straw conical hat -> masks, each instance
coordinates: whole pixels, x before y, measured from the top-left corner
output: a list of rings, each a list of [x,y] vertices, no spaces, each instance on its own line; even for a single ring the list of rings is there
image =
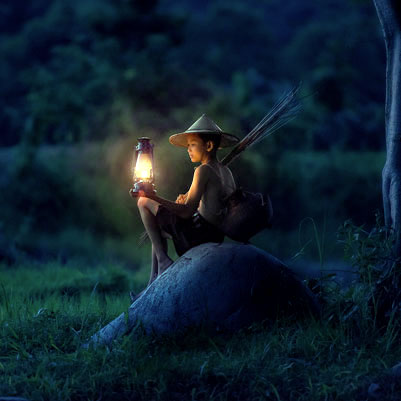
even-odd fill
[[[187,134],[217,134],[221,135],[220,148],[229,147],[234,145],[239,142],[239,138],[234,135],[223,132],[217,124],[204,113],[198,120],[189,127],[186,131],[172,135],[169,139],[170,143],[176,146],[187,147]]]

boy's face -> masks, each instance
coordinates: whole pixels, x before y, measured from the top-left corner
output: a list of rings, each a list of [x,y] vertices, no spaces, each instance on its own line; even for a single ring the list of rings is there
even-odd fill
[[[190,158],[193,163],[200,162],[208,155],[207,146],[199,136],[195,134],[189,134],[187,140],[187,147],[188,153]]]

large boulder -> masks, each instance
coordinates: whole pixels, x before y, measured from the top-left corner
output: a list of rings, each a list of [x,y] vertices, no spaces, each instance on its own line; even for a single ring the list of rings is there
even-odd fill
[[[274,319],[283,314],[319,315],[319,306],[313,295],[287,267],[275,257],[251,245],[226,243],[220,244],[206,243],[191,249],[183,255],[166,271],[155,280],[129,308],[127,313],[122,314],[90,338],[93,344],[109,344],[118,337],[130,332],[136,324],[141,324],[145,331],[159,334],[176,332],[187,328],[201,325],[212,330],[234,330],[268,318]]]

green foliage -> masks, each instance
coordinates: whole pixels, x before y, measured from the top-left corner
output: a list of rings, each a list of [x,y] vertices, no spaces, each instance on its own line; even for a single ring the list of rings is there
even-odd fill
[[[220,0],[200,5],[194,1],[183,3],[175,0],[145,1],[43,0],[21,7],[20,0],[0,7],[1,34],[0,43],[0,123],[2,127],[0,146],[18,145],[18,149],[4,148],[0,162],[4,167],[0,185],[0,255],[13,262],[23,253],[30,257],[59,257],[64,260],[85,253],[100,258],[119,257],[137,264],[144,250],[135,249],[135,239],[142,229],[135,205],[126,195],[131,183],[129,167],[136,138],[142,135],[150,136],[156,144],[156,184],[160,195],[172,199],[189,188],[193,171],[184,151],[171,149],[167,141],[168,134],[185,129],[205,111],[225,130],[242,137],[264,116],[285,90],[301,79],[304,111],[296,120],[255,148],[248,151],[232,165],[237,182],[248,189],[269,192],[275,209],[274,231],[264,232],[254,242],[274,253],[288,257],[297,249],[299,223],[309,217],[318,223],[326,219],[327,244],[334,244],[334,231],[340,222],[351,217],[358,223],[374,224],[366,214],[380,206],[379,180],[384,154],[374,152],[384,148],[383,115],[384,111],[384,47],[374,7],[361,1],[309,2],[269,0],[248,2]],[[313,234],[309,225],[302,225],[306,238]]]
[[[220,0],[207,4],[200,10],[197,2],[188,2],[184,5],[177,1],[72,1],[59,0],[50,2],[40,1],[33,5],[21,7],[17,1],[3,6],[0,13],[4,35],[0,38],[0,79],[0,122],[3,128],[0,144],[4,146],[20,143],[22,139],[37,143],[67,143],[108,138],[130,133],[134,126],[150,126],[159,132],[190,123],[198,113],[207,111],[229,129],[244,133],[261,118],[290,82],[304,81],[304,95],[314,95],[305,102],[305,113],[293,124],[292,129],[302,141],[297,139],[288,143],[291,148],[327,149],[333,146],[355,149],[376,149],[384,147],[384,137],[376,135],[382,127],[384,94],[384,51],[374,7],[361,2],[307,3],[291,0],[284,5],[278,0],[248,2]]]
[[[135,246],[138,237],[143,228],[135,202],[127,195],[132,182],[130,168],[135,141],[128,137],[117,140],[77,146],[43,146],[37,150],[30,148],[11,149],[0,153],[0,166],[3,172],[0,182],[0,219],[2,223],[0,245],[3,255],[15,247],[30,257],[60,257],[64,260],[78,255],[97,260],[115,258],[138,263],[143,252],[151,252],[147,247],[139,249]],[[374,224],[367,211],[377,209],[381,205],[380,184],[381,170],[385,155],[381,153],[328,152],[286,152],[279,159],[266,144],[244,153],[243,157],[234,162],[232,168],[237,184],[249,190],[269,193],[273,203],[274,213],[273,229],[262,233],[251,242],[284,259],[290,257],[314,235],[310,224],[303,224],[301,232],[302,240],[298,239],[299,224],[306,218],[311,218],[319,225],[326,221],[326,251],[340,258],[340,250],[336,244],[335,232],[340,222],[351,216],[358,223]],[[193,165],[188,159],[186,150],[172,147],[165,138],[155,139],[156,186],[159,195],[173,201],[179,193],[185,193],[190,185],[193,173]],[[143,135],[155,137],[153,131],[137,131],[137,137]],[[319,260],[319,255],[313,251],[304,256]]]
[[[346,221],[340,228],[338,232],[340,240],[344,244],[345,255],[356,269],[358,274],[361,288],[361,298],[362,302],[351,310],[350,314],[353,314],[363,303],[363,308],[369,311],[374,322],[380,328],[387,325],[398,327],[400,321],[401,313],[400,305],[401,301],[400,291],[401,287],[401,267],[400,258],[394,256],[393,248],[395,243],[395,235],[394,230],[389,227],[383,226],[381,214],[376,212],[376,226],[369,231],[365,230],[362,226],[356,226],[350,221]]]
[[[401,388],[385,369],[400,361],[399,312],[401,288],[400,262],[391,257],[392,234],[369,214],[381,205],[380,175],[384,160],[384,136],[383,119],[385,59],[383,41],[373,5],[369,1],[283,2],[279,0],[241,2],[221,0],[200,5],[196,2],[123,0],[113,1],[36,1],[29,4],[18,0],[0,6],[0,102],[1,146],[20,145],[0,152],[0,258],[11,265],[0,269],[0,394],[24,396],[30,400],[55,399],[94,399],[327,400],[367,399],[367,386],[374,380],[382,385],[382,399],[399,400]],[[114,345],[113,349],[84,350],[80,346],[98,329],[129,307],[128,289],[141,290],[149,275],[149,248],[137,249],[137,238],[143,228],[132,200],[127,193],[131,183],[129,168],[136,137],[151,136],[156,144],[156,185],[159,194],[171,200],[188,189],[193,170],[184,150],[170,148],[167,135],[187,127],[206,111],[224,130],[241,136],[250,131],[290,83],[303,81],[304,111],[300,117],[260,146],[251,150],[232,165],[238,184],[254,191],[270,192],[274,209],[273,230],[261,233],[253,242],[280,257],[302,256],[319,259],[322,276],[309,284],[324,302],[322,321],[262,323],[231,336],[223,334],[213,338],[200,330],[178,337],[131,336]],[[324,261],[342,247],[358,278],[347,288],[340,287],[332,275],[324,275]],[[132,268],[128,271],[116,261]]]
[[[101,7],[98,2],[87,2],[80,5],[59,0],[52,3],[42,14],[36,15],[23,26],[20,31],[0,40],[0,49],[4,55],[1,64],[0,73],[6,84],[0,88],[2,95],[7,96],[7,106],[2,116],[8,132],[3,144],[19,143],[23,137],[33,143],[63,143],[97,139],[122,134],[126,128],[120,120],[126,109],[132,112],[139,100],[142,108],[151,101],[153,106],[164,105],[170,100],[163,97],[163,91],[167,95],[174,87],[171,69],[166,62],[169,51],[177,45],[183,21],[171,16],[161,14],[157,9],[157,2],[103,2]],[[18,70],[15,79],[9,84],[9,76],[15,74],[14,70]],[[159,93],[160,101],[155,101],[154,93]]]
[[[361,281],[366,284],[371,284],[377,281],[383,272],[394,260],[392,256],[392,249],[394,245],[394,232],[388,227],[383,226],[382,217],[380,212],[376,212],[376,225],[370,230],[365,230],[364,225],[360,226],[354,225],[351,219],[346,221],[339,227],[338,234],[339,240],[344,246],[344,255],[346,259],[350,261],[353,267],[357,269]]]
[[[341,300],[351,298],[358,299],[359,290],[355,287],[342,294],[331,292],[331,304],[325,306],[323,319],[319,321],[294,322],[294,320],[260,323],[234,334],[223,333],[213,337],[201,330],[190,330],[180,335],[159,336],[143,335],[139,328],[135,334],[114,343],[112,349],[103,348],[86,350],[80,346],[101,327],[125,310],[129,304],[126,287],[138,289],[146,284],[146,276],[134,275],[117,266],[103,264],[89,268],[73,262],[65,266],[53,262],[40,265],[27,265],[11,269],[2,267],[0,272],[0,368],[3,380],[0,381],[0,393],[10,396],[23,396],[32,400],[50,399],[71,400],[103,398],[107,399],[166,400],[208,399],[213,400],[335,400],[366,399],[368,385],[374,380],[384,384],[393,379],[384,372],[401,359],[398,330],[393,323],[383,331],[377,330],[368,314],[363,309],[358,319],[345,319]],[[396,400],[400,393],[399,386],[383,386],[386,398]],[[74,292],[63,291],[74,286]]]
[[[91,254],[94,259],[111,258],[119,254],[125,259],[138,260],[141,253],[135,246],[135,236],[139,235],[142,226],[133,201],[128,195],[128,189],[131,184],[129,160],[132,156],[131,150],[106,145],[102,146],[85,146],[81,148],[63,147],[42,148],[39,152],[27,157],[26,151],[17,149],[3,153],[2,161],[4,174],[0,185],[2,189],[0,220],[3,224],[2,229],[5,239],[30,257],[40,258],[49,256],[67,258],[78,255],[87,256]],[[7,164],[8,157],[21,160],[19,164]],[[119,159],[122,152],[125,159]],[[126,150],[131,154],[127,159]],[[121,163],[125,168],[120,170]]]
[[[289,152],[285,153],[277,166],[273,166],[275,174],[268,183],[272,194],[278,204],[287,204],[287,208],[279,208],[275,210],[277,219],[283,227],[287,227],[301,220],[303,216],[310,216],[322,222],[326,213],[329,218],[338,221],[342,221],[351,216],[358,222],[366,221],[369,217],[364,211],[377,209],[381,203],[380,187],[381,179],[381,169],[384,163],[384,154],[376,153],[338,152],[332,151],[330,152],[305,152],[301,153]]]

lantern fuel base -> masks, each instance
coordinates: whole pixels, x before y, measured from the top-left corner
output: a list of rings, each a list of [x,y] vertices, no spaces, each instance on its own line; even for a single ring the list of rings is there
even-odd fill
[[[154,184],[154,171],[153,148],[154,145],[150,143],[150,138],[144,137],[138,139],[138,144],[136,147],[134,157],[132,171],[133,169],[133,178],[134,182],[132,190],[133,193],[139,193],[139,191],[143,191],[149,194],[155,194],[156,192]]]

